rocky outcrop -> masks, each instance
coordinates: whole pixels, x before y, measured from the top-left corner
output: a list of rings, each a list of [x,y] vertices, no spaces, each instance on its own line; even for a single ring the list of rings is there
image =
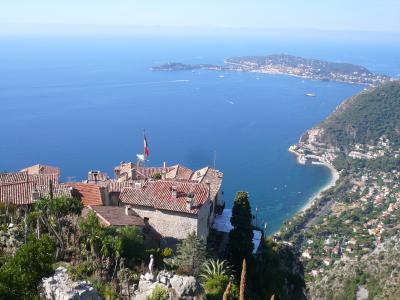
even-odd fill
[[[62,267],[58,267],[53,276],[47,278],[43,278],[41,283],[39,287],[39,292],[42,299],[55,300],[101,300],[101,298],[95,289],[91,286],[89,282],[85,281],[72,281],[69,277],[66,269]]]
[[[173,295],[174,295],[174,299],[185,299],[189,300],[194,299],[200,299],[201,295],[205,293],[202,287],[198,281],[192,276],[184,276],[174,275],[170,280],[170,285],[174,292]]]
[[[204,295],[204,291],[200,283],[192,276],[188,276],[174,275],[167,273],[163,273],[162,276],[157,276],[156,282],[150,281],[143,278],[139,282],[138,287],[133,298],[133,299],[138,300],[146,300],[156,286],[159,285],[169,289],[171,295],[171,299],[196,300],[205,299]],[[167,278],[167,280],[162,280],[161,277]]]

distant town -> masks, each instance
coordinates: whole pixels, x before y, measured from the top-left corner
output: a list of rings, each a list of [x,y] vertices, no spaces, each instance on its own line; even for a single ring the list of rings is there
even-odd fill
[[[316,59],[311,59],[285,54],[274,54],[265,56],[252,56],[234,57],[226,59],[223,66],[208,64],[185,64],[174,62],[152,67],[151,70],[156,71],[188,71],[200,70],[225,71],[249,72],[271,74],[281,74],[294,76],[306,79],[343,82],[347,83],[360,84],[371,86],[376,86],[385,82],[393,80],[389,76],[373,73],[366,68],[361,66],[347,63],[330,62]]]

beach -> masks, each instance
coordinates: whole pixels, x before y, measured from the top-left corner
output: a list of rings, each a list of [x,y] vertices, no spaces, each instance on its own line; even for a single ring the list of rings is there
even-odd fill
[[[315,165],[320,165],[325,167],[329,169],[331,173],[331,178],[329,182],[325,185],[323,186],[311,197],[309,199],[299,211],[299,212],[303,212],[310,208],[314,203],[322,194],[325,191],[335,186],[337,181],[338,180],[340,176],[339,172],[335,169],[333,165],[325,161],[314,161],[310,164]],[[296,155],[297,162],[300,164],[306,164],[306,159],[303,155],[298,153],[293,146],[290,146],[288,151]]]
[[[310,208],[314,203],[322,194],[325,191],[335,186],[337,181],[340,177],[339,173],[331,164],[323,162],[319,162],[317,163],[312,163],[315,165],[321,165],[327,167],[331,172],[331,180],[318,191],[311,197],[310,198],[301,209],[300,212],[303,212]]]

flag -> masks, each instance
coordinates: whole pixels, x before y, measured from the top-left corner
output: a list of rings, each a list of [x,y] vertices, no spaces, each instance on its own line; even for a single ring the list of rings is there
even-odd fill
[[[144,153],[143,153],[146,158],[149,156],[149,149],[147,139],[145,133],[144,134]]]

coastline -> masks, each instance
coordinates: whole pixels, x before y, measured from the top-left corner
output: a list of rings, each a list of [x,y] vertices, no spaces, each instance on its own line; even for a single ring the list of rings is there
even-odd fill
[[[303,206],[299,211],[299,212],[303,212],[312,207],[316,200],[321,197],[322,193],[327,190],[335,186],[337,181],[339,178],[339,172],[330,164],[324,162],[320,162],[318,163],[312,163],[315,165],[321,165],[328,168],[330,170],[331,174],[331,179],[327,184],[323,186],[312,196],[309,199]]]
[[[298,213],[302,213],[306,211],[307,209],[311,208],[317,199],[321,196],[323,192],[335,186],[337,181],[338,180],[340,176],[339,172],[335,169],[333,165],[325,161],[319,161],[317,162],[315,161],[310,164],[316,165],[320,165],[325,167],[329,169],[331,174],[331,178],[329,182],[323,186],[307,200],[307,202],[299,209]],[[291,147],[290,146],[289,151],[289,152],[293,153],[296,157],[297,163],[305,165],[305,162],[302,157],[302,154],[300,154],[295,150]]]

